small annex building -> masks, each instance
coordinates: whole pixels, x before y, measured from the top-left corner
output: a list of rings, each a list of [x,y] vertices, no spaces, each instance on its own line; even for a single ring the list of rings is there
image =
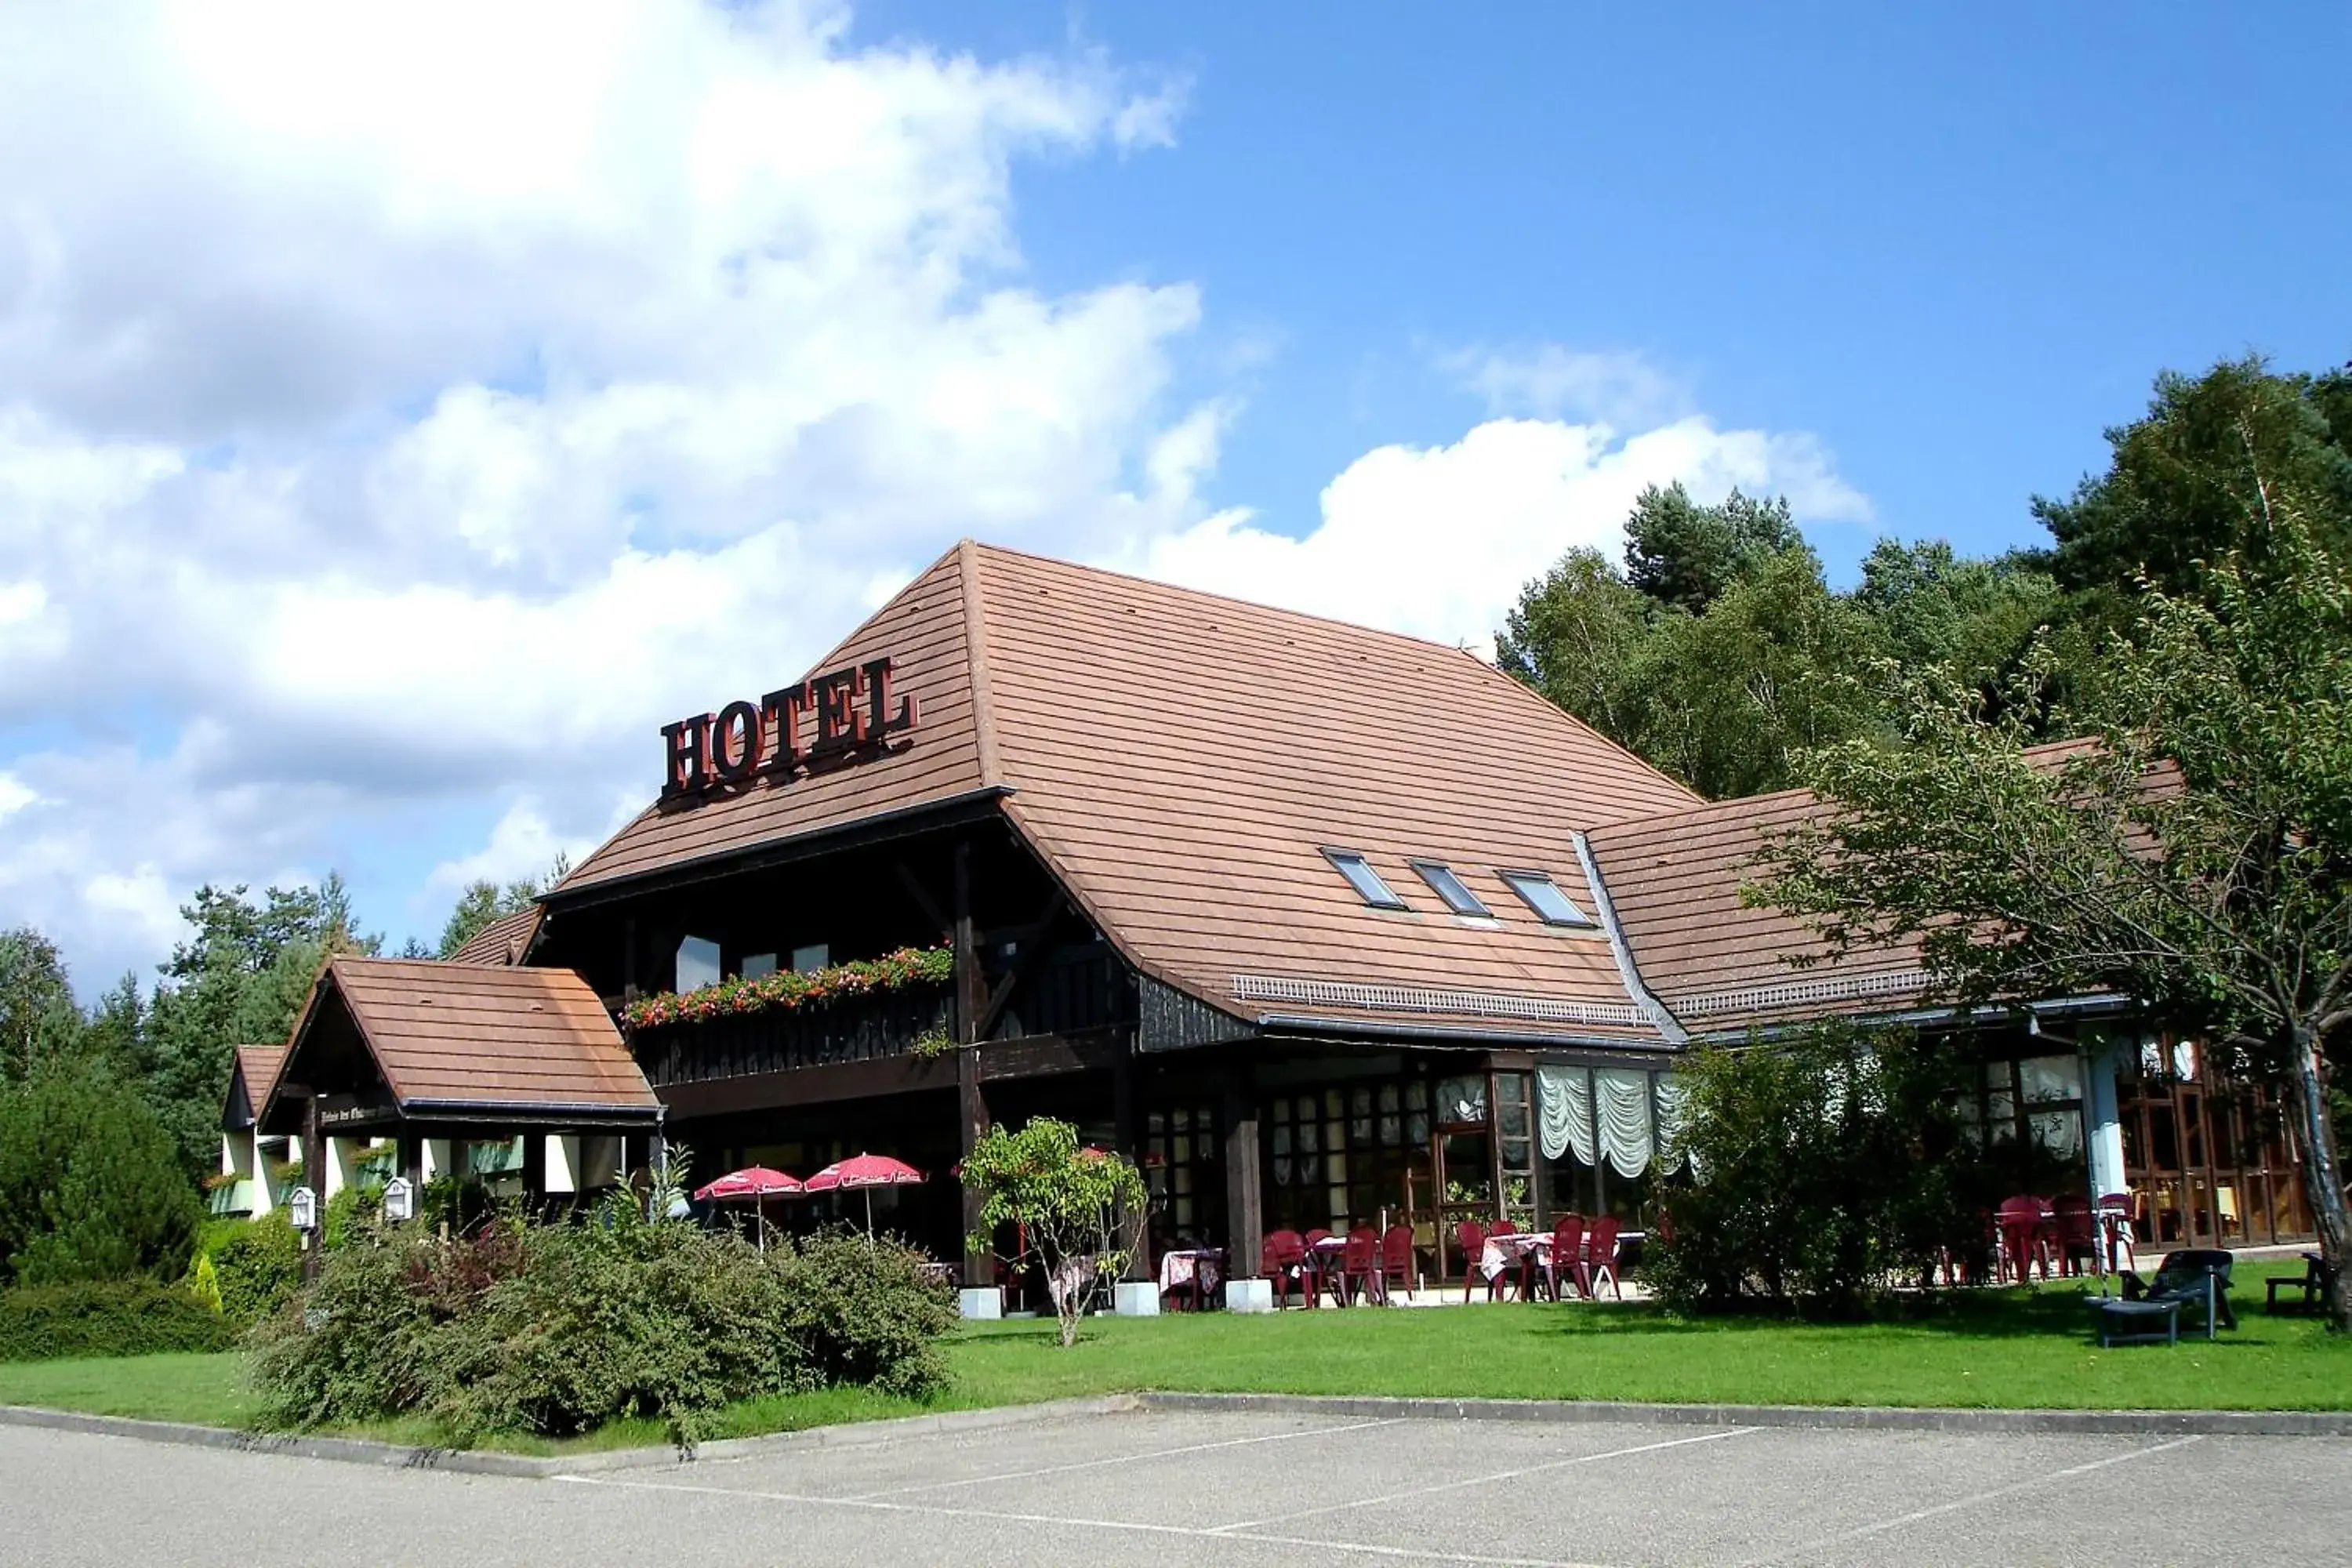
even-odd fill
[[[2057,997],[1991,1016],[1929,1009],[1916,954],[1890,951],[1792,967],[1818,946],[1799,923],[1738,898],[1762,836],[1812,806],[1802,794],[1710,804],[1465,650],[967,542],[950,549],[802,677],[647,729],[651,804],[526,912],[488,927],[449,964],[338,959],[321,977],[257,1126],[299,1131],[315,1089],[321,1126],[417,1139],[416,1162],[471,1127],[541,1128],[584,1140],[663,1132],[692,1147],[698,1178],[755,1161],[803,1173],[861,1149],[894,1154],[942,1178],[985,1126],[1051,1112],[1139,1159],[1153,1189],[1152,1244],[1213,1243],[1251,1258],[1265,1230],[1405,1221],[1434,1277],[1455,1269],[1441,1242],[1460,1218],[1573,1210],[1646,1222],[1679,1107],[1674,1064],[1695,1039],[1738,1039],[1828,1016],[1895,1016],[1967,1035],[1986,1065],[1973,1109],[1990,1148],[2041,1150],[2073,1181],[2146,1193],[2150,1239],[2273,1238],[2309,1228],[2275,1115],[2254,1087],[2210,1083],[2199,1057],[2116,997]],[[955,1184],[943,1178],[886,1199],[888,1223],[946,1255],[967,1232]]]

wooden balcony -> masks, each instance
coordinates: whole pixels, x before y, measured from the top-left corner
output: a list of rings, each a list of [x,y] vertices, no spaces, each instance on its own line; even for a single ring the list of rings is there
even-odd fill
[[[952,989],[941,984],[844,1000],[814,1009],[782,1009],[704,1021],[684,1021],[632,1031],[631,1047],[647,1080],[654,1088],[874,1060],[912,1053],[917,1039],[928,1034],[952,1035]]]

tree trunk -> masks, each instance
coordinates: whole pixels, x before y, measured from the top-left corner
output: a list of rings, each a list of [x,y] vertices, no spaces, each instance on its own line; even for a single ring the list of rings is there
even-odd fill
[[[2289,1071],[2290,1108],[2302,1159],[2305,1185],[2319,1234],[2323,1257],[2332,1268],[2334,1282],[2326,1306],[2332,1328],[2352,1331],[2352,1273],[2345,1266],[2352,1253],[2352,1211],[2348,1211],[2340,1160],[2326,1089],[2326,1072],[2317,1032],[2299,1025],[2293,1029]]]

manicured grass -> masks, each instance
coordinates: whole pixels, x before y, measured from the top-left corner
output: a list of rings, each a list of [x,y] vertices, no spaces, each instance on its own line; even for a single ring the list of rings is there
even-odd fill
[[[149,1419],[236,1426],[247,1424],[254,1403],[246,1384],[243,1356],[234,1352],[185,1352],[131,1357],[0,1363],[0,1405],[33,1405]]]
[[[1135,1390],[1391,1394],[1462,1397],[2011,1407],[2352,1409],[2352,1337],[2329,1336],[2316,1319],[2265,1317],[2259,1309],[2263,1277],[2301,1266],[2244,1264],[2238,1269],[2239,1329],[2213,1342],[2098,1350],[2075,1283],[1964,1295],[1929,1309],[1864,1324],[1809,1324],[1762,1319],[1683,1321],[1643,1305],[1504,1305],[1455,1309],[1180,1315],[1147,1320],[1090,1319],[1075,1348],[1059,1350],[1050,1320],[967,1326],[946,1345],[955,1385],[928,1405],[850,1389],[745,1403],[722,1413],[712,1436],[742,1436],[909,1414]],[[0,1364],[0,1400],[158,1418],[243,1425],[251,1411],[237,1356],[169,1355],[119,1361]],[[498,1447],[539,1453],[660,1444],[666,1437],[656,1423],[630,1421],[576,1440],[499,1439]],[[364,1427],[358,1435],[427,1445],[438,1439],[422,1422]]]

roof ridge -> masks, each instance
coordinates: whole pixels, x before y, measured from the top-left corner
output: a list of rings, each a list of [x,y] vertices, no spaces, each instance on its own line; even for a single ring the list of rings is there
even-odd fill
[[[979,567],[979,552],[982,546],[967,535],[955,545],[965,642],[966,672],[981,784],[986,788],[1003,783],[995,733],[995,721],[987,656],[984,595]]]
[[[1160,591],[1335,628],[1355,634],[1380,637],[1448,653],[1470,653],[1462,646],[1245,597],[1207,590],[1127,571],[980,541],[966,541],[978,552],[1129,583]]]

